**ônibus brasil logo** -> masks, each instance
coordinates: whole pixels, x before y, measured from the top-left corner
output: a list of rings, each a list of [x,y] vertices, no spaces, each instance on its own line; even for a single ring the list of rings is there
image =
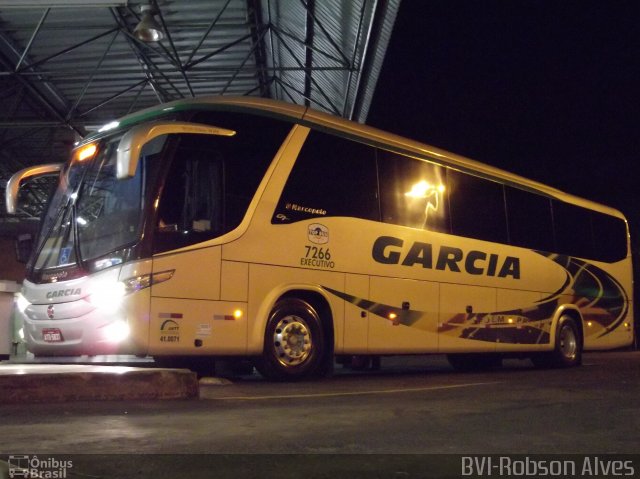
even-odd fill
[[[64,479],[68,477],[68,472],[73,466],[73,461],[69,460],[62,460],[51,457],[41,458],[37,456],[19,455],[10,455],[8,458],[8,471],[10,479],[18,477],[32,479]]]

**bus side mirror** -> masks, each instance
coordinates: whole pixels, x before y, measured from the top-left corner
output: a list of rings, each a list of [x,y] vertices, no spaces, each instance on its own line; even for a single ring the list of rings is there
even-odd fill
[[[32,251],[34,244],[33,238],[31,234],[22,234],[17,236],[15,242],[15,246],[16,260],[21,263],[27,263]]]
[[[6,210],[8,214],[15,214],[16,212],[19,189],[23,180],[32,177],[45,175],[59,172],[62,168],[62,163],[56,163],[54,164],[46,164],[29,167],[19,171],[13,174],[7,183],[5,194],[5,200]]]
[[[125,179],[134,177],[137,167],[142,149],[148,142],[161,135],[176,134],[201,134],[221,136],[233,136],[237,133],[234,131],[203,124],[183,122],[155,122],[138,125],[132,128],[123,135],[119,142],[117,150],[117,158],[116,175],[117,179]]]

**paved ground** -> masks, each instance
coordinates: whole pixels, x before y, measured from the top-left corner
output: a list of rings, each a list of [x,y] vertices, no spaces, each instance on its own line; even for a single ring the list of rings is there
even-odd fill
[[[140,400],[197,398],[199,389],[196,374],[188,370],[178,369],[144,368],[112,365],[50,364],[13,364],[1,363],[0,368],[0,404],[52,403],[85,400]]]
[[[423,454],[585,454],[589,455],[636,454],[640,449],[640,352],[586,353],[583,367],[569,370],[536,370],[523,361],[509,361],[501,371],[463,374],[453,372],[441,357],[385,359],[380,372],[356,373],[339,371],[332,379],[298,384],[272,384],[250,375],[226,385],[200,385],[200,399],[160,401],[117,401],[0,405],[0,454],[59,457],[69,454],[120,454],[116,456],[84,456],[75,459],[76,471],[88,474],[80,477],[214,477],[205,473],[217,467],[220,477],[342,477],[346,467],[350,477],[455,477],[425,473],[428,468],[446,461],[461,461],[458,456],[438,456],[438,464],[424,463]],[[125,454],[213,454],[217,456],[129,456]],[[102,473],[91,475],[99,463]],[[634,471],[640,475],[640,457]],[[378,475],[383,470],[392,475]]]

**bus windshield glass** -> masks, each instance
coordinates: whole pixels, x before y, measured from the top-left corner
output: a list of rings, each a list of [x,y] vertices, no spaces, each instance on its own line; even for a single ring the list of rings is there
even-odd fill
[[[143,174],[144,167],[138,168],[134,177],[122,180],[116,179],[116,164],[118,141],[113,141],[105,144],[101,153],[92,163],[85,175],[78,192],[75,215],[80,254],[83,261],[91,260],[135,242],[138,238],[142,212]]]
[[[63,169],[59,186],[50,204],[44,223],[43,234],[34,266],[36,270],[62,267],[78,264],[80,258],[84,261],[96,258],[135,242],[138,238],[142,214],[143,168],[139,168],[135,176],[126,180],[116,180],[116,155],[119,137],[98,145],[97,154],[93,157],[82,160],[76,157]]]

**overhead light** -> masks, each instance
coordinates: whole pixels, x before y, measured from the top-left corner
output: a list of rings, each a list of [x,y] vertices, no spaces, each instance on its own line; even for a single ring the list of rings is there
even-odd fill
[[[164,38],[164,33],[161,27],[153,16],[159,12],[155,9],[153,5],[141,5],[141,13],[142,17],[139,23],[134,30],[133,33],[136,38],[144,42],[158,42]]]

